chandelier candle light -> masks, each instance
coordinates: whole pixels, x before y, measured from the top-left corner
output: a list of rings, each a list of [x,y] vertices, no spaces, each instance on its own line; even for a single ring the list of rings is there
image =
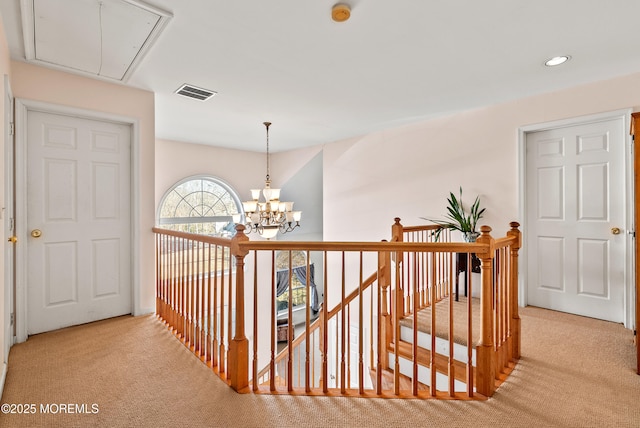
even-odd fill
[[[279,200],[280,194],[280,189],[271,188],[269,164],[270,159],[269,150],[269,132],[270,122],[264,122],[266,129],[266,157],[267,171],[266,175],[265,186],[262,190],[258,189],[251,189],[252,200],[243,202],[243,209],[245,213],[245,224],[249,232],[256,232],[267,239],[274,238],[278,232],[283,233],[290,232],[300,225],[301,211],[293,211],[293,202],[283,202]],[[234,223],[238,224],[241,220],[240,214],[237,214],[233,216]],[[262,192],[265,202],[260,202],[260,195]]]

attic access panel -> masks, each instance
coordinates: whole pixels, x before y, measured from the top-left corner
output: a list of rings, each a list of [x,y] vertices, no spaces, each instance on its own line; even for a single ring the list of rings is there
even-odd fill
[[[170,17],[168,13],[136,0],[22,0],[22,13],[26,59],[43,65],[120,81],[125,81],[157,38]]]

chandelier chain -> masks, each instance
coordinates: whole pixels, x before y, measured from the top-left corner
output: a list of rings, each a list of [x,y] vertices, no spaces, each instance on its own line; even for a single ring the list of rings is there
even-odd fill
[[[270,182],[270,163],[269,142],[269,128],[271,124],[271,122],[264,122],[263,124],[265,125],[266,129],[266,171],[267,169],[266,180]]]

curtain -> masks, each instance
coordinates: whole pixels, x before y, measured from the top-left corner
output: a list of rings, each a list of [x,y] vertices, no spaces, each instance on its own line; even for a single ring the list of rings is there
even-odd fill
[[[316,313],[319,309],[319,305],[317,289],[314,279],[314,264],[309,264],[309,282],[310,296],[306,297],[310,299],[310,308]],[[289,269],[276,271],[276,294],[279,296],[288,290],[289,276]],[[296,276],[303,286],[307,286],[307,273],[306,266],[300,266],[292,269],[292,271]]]
[[[310,308],[316,313],[318,312],[319,308],[317,289],[316,285],[314,281],[314,264],[309,264],[309,287],[311,296],[307,296],[310,300]],[[293,272],[301,283],[306,286],[307,284],[307,270],[305,266],[293,268]]]
[[[288,287],[289,273],[288,268],[287,270],[283,270],[279,271],[276,272],[276,294],[278,297],[287,291]]]

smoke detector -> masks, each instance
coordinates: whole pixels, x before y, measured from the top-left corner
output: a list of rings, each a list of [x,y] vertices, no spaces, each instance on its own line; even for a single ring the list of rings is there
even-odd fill
[[[351,10],[349,5],[344,4],[335,4],[332,9],[332,19],[337,22],[343,22],[349,19]]]

